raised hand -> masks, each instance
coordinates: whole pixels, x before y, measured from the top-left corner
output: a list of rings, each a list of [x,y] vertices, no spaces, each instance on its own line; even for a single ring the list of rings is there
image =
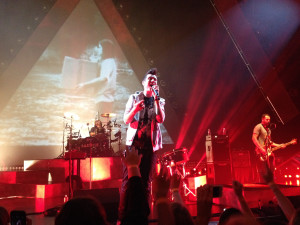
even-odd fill
[[[131,150],[127,150],[126,152],[126,156],[124,157],[123,155],[122,159],[124,163],[127,167],[134,166],[139,166],[141,159],[142,155],[138,155],[138,151],[132,148]]]
[[[197,213],[196,224],[199,225],[207,225],[211,216],[211,212],[213,195],[213,186],[211,185],[207,185],[206,183],[206,185],[198,187],[197,190]]]
[[[168,170],[164,167],[160,170],[160,174],[155,177],[153,181],[152,188],[154,196],[155,199],[162,198],[167,198],[170,185],[170,175]]]
[[[243,185],[239,182],[235,180],[232,182],[232,186],[236,195],[238,196],[236,197],[240,197],[243,196]]]
[[[134,104],[135,112],[138,112],[145,108],[144,100],[140,100],[142,101],[137,102]]]
[[[171,177],[170,182],[170,188],[171,190],[176,189],[178,189],[180,185],[181,180],[181,176],[178,174],[174,173]]]

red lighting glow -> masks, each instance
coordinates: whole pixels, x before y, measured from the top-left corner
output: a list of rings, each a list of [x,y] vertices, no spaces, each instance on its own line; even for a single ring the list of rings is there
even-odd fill
[[[45,198],[45,185],[36,185],[36,198]]]
[[[103,157],[99,158],[92,158],[90,164],[90,159],[82,160],[80,166],[81,177],[83,182],[86,182],[90,180],[94,181],[98,181],[116,178],[118,178],[122,176],[122,165],[121,158],[117,157]]]
[[[35,212],[41,212],[45,211],[45,199],[43,198],[35,198]]]

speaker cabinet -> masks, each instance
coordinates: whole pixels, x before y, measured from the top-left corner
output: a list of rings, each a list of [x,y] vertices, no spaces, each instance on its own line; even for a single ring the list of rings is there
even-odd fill
[[[78,190],[74,190],[74,197],[85,197],[90,196],[95,198],[100,201],[106,212],[108,222],[113,223],[117,221],[118,217],[118,207],[120,199],[119,190],[118,188],[105,188],[103,189]]]
[[[239,167],[237,168],[247,167],[247,168],[251,167],[250,156],[250,154],[248,150],[232,150],[231,153],[231,158],[233,167]]]
[[[226,161],[225,162],[211,163],[207,163],[207,171],[206,169],[207,177],[207,183],[210,184],[231,184],[232,182],[232,177],[231,166],[230,162]]]
[[[206,138],[206,155],[207,163],[219,162],[230,161],[229,144],[229,140],[228,135],[207,135]]]
[[[254,182],[252,170],[250,155],[250,152],[247,150],[232,150],[231,152],[231,156],[233,175],[234,179],[242,183],[252,183]]]

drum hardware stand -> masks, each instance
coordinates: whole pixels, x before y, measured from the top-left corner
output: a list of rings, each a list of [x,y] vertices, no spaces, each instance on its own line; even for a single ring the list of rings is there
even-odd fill
[[[66,124],[65,121],[66,117],[63,117],[63,133],[62,146],[62,150],[61,154],[56,158],[63,158],[65,154],[65,131],[68,125],[67,126],[67,122]]]
[[[80,159],[78,159],[77,164],[77,174],[75,175],[73,175],[74,165],[71,152],[72,152],[73,146],[72,147],[73,134],[73,130],[72,132],[73,127],[72,120],[73,122],[73,118],[71,115],[71,123],[70,125],[66,124],[66,128],[69,128],[70,132],[70,134],[68,140],[69,147],[68,150],[69,154],[68,158],[64,158],[67,159],[69,162],[69,180],[68,178],[69,184],[69,196],[68,194],[69,199],[73,198],[73,181],[75,178],[78,186],[78,182],[82,182],[79,174],[80,172]]]
[[[182,180],[183,184],[184,192],[184,196],[186,197],[190,194],[192,194],[195,198],[196,196],[196,194],[191,191],[187,186],[187,184],[183,181]]]
[[[71,154],[69,154],[69,160],[68,158],[69,162],[69,199],[73,198],[73,193],[72,178],[73,164],[73,162],[71,166]],[[72,134],[72,121],[73,117],[71,115],[71,124],[69,128],[70,128],[69,143],[69,153],[72,149],[72,137],[73,139]]]
[[[108,146],[109,150],[108,148],[109,152],[112,150],[111,141],[112,126],[111,124],[110,126],[111,122],[110,120],[107,125],[108,129],[109,142]]]
[[[90,176],[89,185],[89,189],[92,189],[92,148],[95,148],[91,145],[93,144],[90,142],[90,146],[89,151],[90,155],[89,153],[90,166],[89,170],[90,168]]]
[[[183,180],[185,177],[185,167],[184,169],[185,163],[182,164],[183,167],[184,175],[182,174],[180,174],[182,178],[183,190],[184,188],[183,193],[184,191],[184,197],[186,197],[190,194],[192,194],[195,198],[196,196],[196,194],[191,191],[187,186],[186,182],[183,181]],[[177,164],[176,167],[177,171],[178,170],[177,168]]]
[[[121,142],[122,140],[121,135],[121,131],[119,131],[120,133],[118,137],[118,154],[121,150]]]
[[[176,173],[181,176],[182,180],[183,193],[184,197],[186,197],[190,194],[192,194],[195,198],[196,196],[196,194],[191,191],[187,186],[186,181],[185,183],[183,179],[185,178],[185,167],[184,169],[185,163],[182,163],[183,173],[180,172],[178,168],[178,165],[175,165],[175,169],[174,173]]]

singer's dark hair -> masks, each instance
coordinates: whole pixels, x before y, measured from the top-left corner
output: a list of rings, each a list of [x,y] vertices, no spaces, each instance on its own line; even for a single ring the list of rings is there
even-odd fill
[[[157,68],[152,68],[148,70],[145,75],[143,79],[143,82],[145,80],[148,74],[155,75],[157,75]]]
[[[265,113],[264,115],[263,113],[261,119],[265,118],[266,116],[270,117],[270,115]]]

